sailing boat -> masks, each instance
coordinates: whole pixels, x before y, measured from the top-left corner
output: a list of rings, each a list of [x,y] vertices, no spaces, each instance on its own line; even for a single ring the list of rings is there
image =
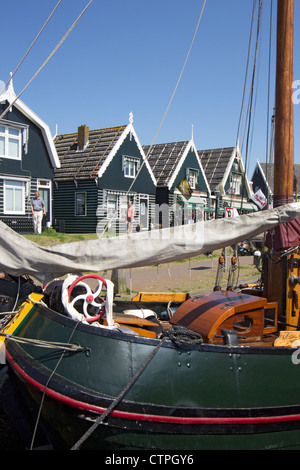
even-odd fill
[[[165,260],[186,257],[224,244],[223,233],[229,244],[261,231],[274,229],[269,240],[271,248],[265,263],[265,281],[262,289],[246,289],[239,292],[220,290],[204,296],[182,299],[169,296],[157,302],[150,294],[126,303],[113,299],[112,284],[95,274],[82,276],[72,275],[63,280],[50,281],[41,293],[32,292],[12,319],[8,318],[1,331],[5,347],[8,368],[6,384],[13,386],[15,408],[18,398],[31,418],[40,425],[54,449],[101,449],[105,450],[140,449],[163,450],[300,448],[299,353],[298,349],[300,313],[298,301],[300,286],[299,223],[300,206],[291,202],[291,188],[289,184],[292,164],[283,169],[283,157],[292,157],[291,131],[281,129],[287,122],[292,123],[291,111],[293,0],[278,0],[278,42],[276,116],[276,141],[282,142],[282,136],[289,136],[282,149],[280,142],[275,166],[280,174],[280,184],[275,187],[275,210],[232,219],[210,221],[199,236],[199,225],[185,227],[179,242],[176,237],[178,226],[166,233],[160,230],[159,240],[147,239],[145,234],[136,234],[127,240],[101,240],[101,268],[114,268],[118,260],[122,267],[152,263],[159,258]],[[15,251],[17,244],[5,237],[6,243],[1,263],[14,274],[30,271],[41,278],[47,273],[65,274],[66,270],[97,270],[96,243],[87,245],[80,252],[80,246],[44,248],[34,251],[28,244],[22,259],[13,250],[14,256],[7,255],[11,242]],[[93,291],[87,282],[92,280],[97,284]],[[289,236],[296,231],[298,239],[291,241]],[[106,290],[106,298],[101,297],[101,289]],[[281,62],[288,56],[288,67]],[[286,184],[281,176],[287,172]]]

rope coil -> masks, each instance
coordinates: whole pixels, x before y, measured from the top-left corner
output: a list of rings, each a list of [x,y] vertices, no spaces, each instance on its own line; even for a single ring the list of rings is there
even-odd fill
[[[200,344],[204,343],[201,334],[190,330],[184,327],[178,326],[173,326],[161,334],[161,338],[168,339],[174,343],[177,347],[182,348],[186,348],[192,345]]]

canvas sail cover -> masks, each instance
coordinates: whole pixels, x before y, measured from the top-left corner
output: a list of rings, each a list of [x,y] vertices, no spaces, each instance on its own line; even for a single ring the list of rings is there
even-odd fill
[[[63,244],[52,246],[40,246],[18,234],[0,220],[0,269],[14,276],[28,274],[45,283],[56,277],[61,277],[68,273],[79,273],[92,270],[96,272],[118,268],[130,268],[153,265],[184,259],[208,252],[246,240],[260,233],[268,231],[279,224],[286,223],[300,216],[300,203],[293,203],[278,208],[230,218],[219,219],[146,232],[141,232],[109,238],[101,238],[88,241]]]
[[[272,250],[278,251],[287,248],[287,247],[298,246],[300,245],[300,217],[289,222],[275,227],[272,231],[267,234],[266,243],[265,243],[268,248]]]

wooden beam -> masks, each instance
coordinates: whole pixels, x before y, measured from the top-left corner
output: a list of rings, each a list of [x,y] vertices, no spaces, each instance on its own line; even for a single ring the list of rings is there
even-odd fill
[[[292,92],[294,60],[293,58],[294,46],[294,0],[278,0],[277,25],[277,51],[276,74],[276,101],[275,124],[275,150],[274,195],[274,207],[293,201],[293,153],[294,147],[293,124],[293,109]]]

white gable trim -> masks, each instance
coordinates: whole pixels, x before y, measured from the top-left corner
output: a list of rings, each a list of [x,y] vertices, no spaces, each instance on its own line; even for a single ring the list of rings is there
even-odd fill
[[[209,198],[211,195],[211,191],[210,186],[206,177],[198,152],[194,143],[194,140],[193,142],[193,148],[196,155],[196,157],[198,161],[199,166],[201,170],[202,174],[203,177],[208,190]]]
[[[243,174],[245,177],[246,188],[249,198],[253,195],[253,191],[251,189],[247,175],[245,171],[245,169],[240,150],[238,144],[234,148],[229,162],[223,178],[222,183],[223,188],[225,188],[226,183],[230,174],[231,169],[235,159],[237,157],[242,169]]]
[[[12,84],[8,87],[8,91],[4,92],[0,97],[0,103],[7,101],[11,104],[13,102],[13,106],[17,109],[32,122],[40,128],[44,139],[45,144],[49,154],[52,165],[56,168],[60,168],[60,163],[53,140],[50,130],[49,126],[41,119],[24,103],[19,99],[14,102],[16,96],[13,90]]]
[[[105,160],[98,172],[98,178],[102,177],[111,162],[125,140],[130,133],[134,138],[141,154],[143,159],[143,164],[145,164],[147,168],[152,180],[154,185],[156,186],[156,180],[150,166],[136,133],[132,124],[133,123],[129,123],[126,127],[111,151]]]
[[[258,160],[253,174],[254,177],[254,175],[257,170],[258,169],[261,174],[264,181],[268,189],[270,197],[271,196],[273,195],[273,192],[268,182],[265,174],[263,170],[259,161]],[[252,179],[253,181],[253,176]]]
[[[184,162],[190,150],[193,150],[196,156],[197,161],[202,173],[202,175],[205,181],[209,195],[211,195],[210,187],[209,185],[205,174],[195,145],[193,139],[191,139],[188,143],[182,156],[179,161],[175,170],[168,184],[168,189],[170,190],[173,185]]]
[[[191,147],[191,141],[189,141],[182,156],[179,161],[175,170],[174,171],[172,176],[169,181],[168,186],[169,191],[173,185],[178,174],[182,166]]]

